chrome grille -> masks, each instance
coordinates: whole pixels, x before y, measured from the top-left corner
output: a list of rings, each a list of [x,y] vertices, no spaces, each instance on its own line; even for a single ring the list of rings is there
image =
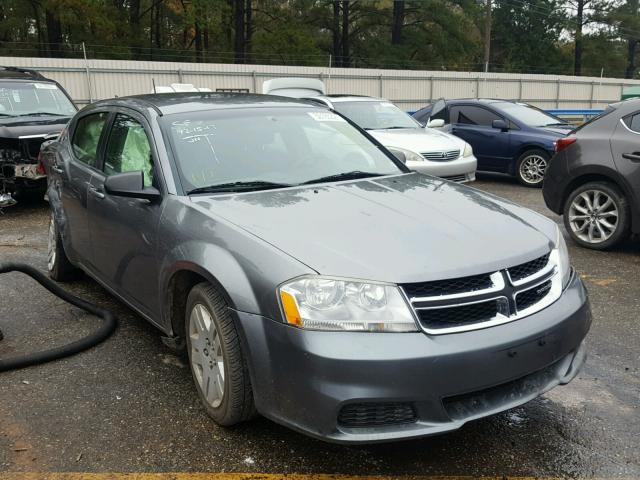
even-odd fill
[[[512,321],[535,312],[547,306],[558,298],[562,290],[561,280],[556,267],[556,258],[549,253],[533,260],[496,272],[444,280],[400,285],[413,309],[420,325],[424,331],[430,334],[438,334],[453,333],[483,328]]]
[[[448,151],[422,152],[421,155],[424,159],[431,161],[441,161],[439,162],[449,161],[458,158],[460,154],[460,150],[450,150]]]
[[[461,175],[443,176],[439,177],[450,181],[461,183],[467,181],[467,176],[463,174],[459,174]]]
[[[512,281],[516,282],[521,280],[534,274],[539,271],[546,266],[549,260],[550,254],[546,254],[531,261],[509,268],[508,271],[510,277]]]

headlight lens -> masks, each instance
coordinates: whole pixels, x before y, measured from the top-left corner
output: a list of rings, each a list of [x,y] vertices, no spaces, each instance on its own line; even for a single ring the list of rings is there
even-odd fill
[[[463,157],[468,157],[473,155],[473,150],[470,144],[466,143],[465,142],[465,147],[463,153]]]
[[[424,158],[419,154],[415,152],[408,150],[396,147],[388,147],[388,150],[392,152],[396,157],[396,152],[400,152],[405,157],[405,161],[410,161],[415,162],[420,161],[424,161]]]
[[[567,245],[560,228],[556,225],[556,238],[555,247],[552,253],[555,257],[556,262],[562,282],[562,288],[564,289],[569,282],[571,274],[571,269],[569,255]]]
[[[412,314],[398,287],[392,285],[322,277],[317,276],[297,279],[280,286],[279,295],[285,319],[290,324],[303,328],[317,330],[342,331],[397,332],[413,332],[418,330]]]

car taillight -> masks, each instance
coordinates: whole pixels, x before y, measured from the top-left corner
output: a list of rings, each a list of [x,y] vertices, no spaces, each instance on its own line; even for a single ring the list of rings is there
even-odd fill
[[[39,175],[46,175],[46,171],[44,165],[44,158],[42,152],[40,151],[37,158],[38,164],[36,169],[36,173]]]
[[[572,144],[576,142],[577,138],[575,137],[566,137],[562,138],[559,138],[555,143],[555,152],[557,153],[565,149]]]

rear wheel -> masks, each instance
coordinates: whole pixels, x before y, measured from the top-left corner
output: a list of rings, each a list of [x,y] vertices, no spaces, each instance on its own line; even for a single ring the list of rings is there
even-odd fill
[[[72,280],[77,276],[78,271],[70,262],[65,252],[60,234],[52,211],[50,219],[48,234],[47,265],[47,269],[50,277],[54,280],[61,282]]]
[[[538,188],[542,187],[545,172],[548,166],[549,156],[544,150],[534,149],[525,152],[519,157],[516,166],[516,176],[520,183],[528,187]]]
[[[572,192],[565,203],[564,212],[564,222],[567,230],[575,242],[585,247],[602,250],[610,248],[629,237],[630,221],[630,216],[628,203],[625,197],[618,188],[609,183],[601,182],[592,182],[581,186]]]
[[[209,415],[220,425],[230,426],[249,419],[256,414],[246,360],[243,353],[235,324],[229,314],[228,305],[219,291],[208,283],[202,283],[195,286],[188,295],[185,319],[186,340],[190,366],[198,394]]]

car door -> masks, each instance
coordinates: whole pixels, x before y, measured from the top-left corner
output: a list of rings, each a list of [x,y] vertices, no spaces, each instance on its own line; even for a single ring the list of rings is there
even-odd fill
[[[74,123],[70,138],[70,148],[62,151],[56,156],[54,167],[54,174],[58,177],[60,188],[60,196],[64,212],[65,224],[58,227],[64,229],[67,241],[65,247],[69,250],[68,254],[75,260],[86,266],[92,265],[92,255],[88,216],[88,191],[93,175],[97,172],[100,161],[100,147],[103,140],[104,128],[107,122],[109,113],[105,111],[92,111],[76,119]]]
[[[104,140],[101,170],[93,176],[89,193],[89,222],[96,274],[99,278],[143,313],[152,318],[159,318],[159,268],[157,255],[159,218],[161,214],[162,203],[139,199],[114,196],[105,192],[104,183],[107,177],[114,174],[133,171],[144,171],[145,186],[154,186],[162,191],[162,182],[156,160],[157,156],[150,128],[142,116],[133,111],[121,109],[116,111]]]
[[[510,141],[510,131],[493,128],[493,120],[503,120],[508,123],[502,116],[483,106],[463,104],[450,106],[450,121],[452,126],[451,133],[461,138],[470,144],[478,161],[478,170],[507,171],[510,163],[509,149]]]
[[[616,168],[623,178],[633,187],[640,185],[640,111],[624,117],[618,123],[611,138],[611,149]],[[631,200],[640,208],[640,198],[637,196]],[[631,192],[635,192],[638,188],[631,188]]]

